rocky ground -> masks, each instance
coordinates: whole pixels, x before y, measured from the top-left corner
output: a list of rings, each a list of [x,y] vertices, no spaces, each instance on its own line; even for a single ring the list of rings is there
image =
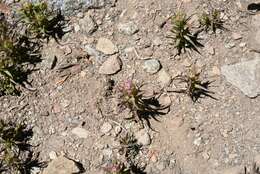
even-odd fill
[[[247,11],[247,5],[256,1],[248,0],[217,0],[213,1],[201,0],[120,0],[107,3],[96,0],[91,8],[87,5],[79,6],[77,11],[72,9],[73,14],[66,8],[70,20],[69,25],[70,32],[65,35],[59,43],[51,41],[44,46],[42,62],[36,65],[38,70],[29,75],[35,92],[24,90],[21,96],[2,96],[0,102],[0,117],[25,119],[34,132],[32,143],[40,153],[40,160],[48,162],[48,167],[44,169],[34,167],[31,173],[41,173],[47,174],[58,173],[74,173],[99,174],[103,173],[102,167],[112,158],[120,157],[118,150],[120,145],[118,140],[121,135],[127,132],[133,132],[139,143],[143,145],[135,159],[147,174],[238,174],[243,172],[243,166],[250,166],[255,161],[260,167],[260,100],[258,96],[260,92],[260,14]],[[217,30],[216,34],[210,33],[203,33],[199,36],[204,47],[199,49],[200,53],[191,52],[175,57],[176,51],[170,44],[171,40],[166,37],[170,34],[171,22],[167,19],[180,9],[190,15],[198,14],[211,8],[221,9],[221,16],[224,22],[225,30]],[[130,116],[127,110],[119,111],[115,95],[112,89],[121,82],[130,78],[145,85],[147,95],[159,92],[163,92],[160,98],[161,102],[170,106],[170,111],[153,119],[149,119],[151,127],[146,126],[142,129],[137,123],[124,119]],[[212,82],[210,90],[214,92],[213,99],[209,97],[201,98],[197,103],[193,103],[187,95],[168,92],[179,85],[173,78],[190,68],[194,64],[201,71],[204,79]],[[69,158],[81,164],[83,168],[79,168]],[[53,68],[53,62],[57,57],[57,64]],[[196,24],[196,15],[191,20]]]

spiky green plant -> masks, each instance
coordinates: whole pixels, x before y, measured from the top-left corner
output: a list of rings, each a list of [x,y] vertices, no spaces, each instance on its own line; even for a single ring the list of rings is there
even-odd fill
[[[199,53],[198,48],[199,47],[203,46],[198,42],[196,34],[192,34],[189,27],[188,23],[190,19],[185,13],[179,12],[172,16],[172,23],[173,27],[172,27],[171,31],[173,34],[173,36],[169,36],[169,38],[173,39],[174,43],[173,43],[178,52],[177,55],[179,55],[182,53],[182,49],[185,53],[187,48],[194,50]]]
[[[139,152],[141,147],[142,146],[137,143],[137,139],[135,138],[133,134],[129,133],[128,132],[125,136],[121,137],[119,141],[120,143],[120,147],[119,152],[122,154],[124,154],[127,160],[128,161],[132,163],[132,162],[136,156]]]
[[[220,11],[216,10],[215,8],[213,11],[212,9],[209,13],[203,12],[199,19],[200,27],[207,32],[210,30],[214,32],[215,34],[216,30],[217,29],[222,29],[224,28],[223,25],[224,22],[221,20],[220,15]]]
[[[200,98],[204,96],[211,97],[209,98],[216,99],[211,95],[215,93],[208,90],[208,89],[211,82],[208,81],[204,82],[201,79],[200,74],[202,73],[196,72],[195,68],[191,68],[187,74],[177,76],[175,79],[180,81],[180,83],[184,83],[185,85],[186,86],[182,89],[174,90],[171,92],[183,93],[187,94],[191,99],[194,103],[195,102]]]
[[[132,117],[128,119],[134,119],[135,121],[140,123],[143,128],[144,125],[142,120],[146,120],[149,127],[150,127],[149,121],[150,117],[154,118],[156,121],[155,115],[157,115],[161,114],[160,110],[163,110],[169,107],[167,106],[161,106],[159,105],[157,100],[154,96],[150,98],[146,99],[143,96],[143,92],[140,88],[144,85],[137,86],[133,81],[134,80],[127,80],[118,86],[120,103],[120,106],[124,106],[128,108],[132,113]]]
[[[47,2],[43,1],[41,2],[34,3],[32,2],[28,2],[23,4],[20,10],[21,20],[23,23],[27,25],[27,31],[33,38],[46,40],[49,41],[50,37],[52,37],[56,40],[61,38],[63,34],[64,17],[62,16],[60,11],[56,12],[55,12],[49,8]]]
[[[27,141],[28,141],[31,136],[31,134],[26,127],[27,126],[23,123],[17,124],[13,122],[6,122],[2,120],[0,120],[0,149],[1,153],[0,158],[0,171],[4,171],[9,172],[16,174],[26,174],[27,169],[26,168],[28,158],[23,156],[22,156],[24,151],[28,151],[29,145]]]
[[[15,54],[16,50],[15,46],[14,41],[11,37],[12,32],[10,29],[10,25],[3,19],[0,24],[0,96],[4,94],[13,94],[17,92],[15,87],[15,83],[13,75],[11,71],[12,67],[16,66]]]

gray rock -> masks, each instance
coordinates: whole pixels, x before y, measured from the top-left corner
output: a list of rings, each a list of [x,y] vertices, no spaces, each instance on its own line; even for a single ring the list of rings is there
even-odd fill
[[[118,48],[114,45],[112,41],[106,38],[99,38],[97,42],[96,49],[101,52],[107,55],[111,55],[116,53],[118,52]]]
[[[143,67],[145,71],[151,74],[155,74],[156,73],[160,70],[161,66],[160,62],[156,59],[148,59],[150,60],[146,60],[144,63]]]
[[[100,133],[106,134],[112,130],[112,125],[110,123],[106,122],[101,126],[100,131],[102,132]]]
[[[256,60],[252,60],[239,63],[232,65],[226,65],[221,67],[221,74],[225,76],[228,82],[240,89],[245,95],[251,98],[257,97],[260,93],[260,59],[254,59]]]
[[[79,173],[80,171],[80,170],[74,161],[71,160],[63,156],[60,156],[49,163],[47,168],[44,169],[43,174],[68,174]]]
[[[75,14],[79,12],[86,11],[87,9],[94,8],[101,8],[107,5],[111,4],[111,0],[47,0],[48,3],[56,9],[61,9],[64,14],[69,16]],[[32,0],[35,2],[40,1],[38,0]]]
[[[141,130],[136,133],[135,132],[135,136],[137,140],[138,144],[140,144],[146,146],[151,144],[151,138],[149,134],[146,130],[143,129]]]
[[[72,135],[73,134],[80,138],[85,138],[89,137],[90,132],[80,127],[75,127],[77,128],[72,129],[71,133],[72,131]]]
[[[120,71],[122,67],[122,62],[120,58],[116,55],[112,55],[114,56],[109,57],[101,66],[99,70],[99,73],[102,74],[108,75],[112,75]]]
[[[133,22],[131,21],[132,22],[122,23],[118,24],[118,28],[119,32],[120,32],[127,35],[132,35],[138,32],[139,30],[138,26]]]
[[[95,32],[97,30],[98,26],[92,17],[91,17],[88,13],[85,17],[79,20],[80,30],[83,34],[91,34]]]

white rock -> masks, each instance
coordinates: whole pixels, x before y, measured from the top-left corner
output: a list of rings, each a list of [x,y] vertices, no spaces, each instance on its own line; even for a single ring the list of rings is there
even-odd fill
[[[117,53],[118,51],[118,50],[117,46],[114,45],[112,41],[106,38],[99,38],[96,45],[96,49],[101,52],[107,55],[111,55]]]
[[[90,134],[90,132],[80,127],[75,127],[77,128],[72,129],[71,133],[72,131],[72,135],[73,134],[79,137],[80,138],[88,138]]]
[[[99,70],[99,72],[100,74],[111,75],[116,73],[120,71],[122,67],[122,62],[120,58],[116,55],[113,55],[109,57],[101,66]]]
[[[119,32],[120,32],[127,35],[132,35],[139,31],[138,26],[133,22],[128,22],[126,23],[122,23],[118,24],[118,28]]]
[[[100,133],[106,134],[112,130],[112,125],[110,123],[106,122],[101,126],[100,131],[102,132]]]
[[[71,160],[63,156],[60,156],[49,163],[47,168],[44,169],[43,174],[68,174],[79,173],[80,171],[80,170],[74,161]]]
[[[171,83],[171,79],[172,80],[170,75],[167,73],[169,72],[167,72],[163,69],[159,71],[158,74],[158,80],[161,84],[163,86],[167,86]]]
[[[194,145],[199,146],[200,146],[202,142],[202,138],[200,137],[199,137],[195,139],[193,143]]]
[[[147,60],[144,62],[143,69],[147,72],[151,74],[155,74],[156,73],[160,70],[161,66],[160,62],[156,59],[151,59]]]
[[[138,131],[135,135],[136,138],[139,145],[140,144],[146,146],[151,144],[151,140],[150,136],[146,130],[142,129],[143,130]]]
[[[53,160],[57,158],[57,155],[55,151],[51,151],[49,154],[50,159]]]

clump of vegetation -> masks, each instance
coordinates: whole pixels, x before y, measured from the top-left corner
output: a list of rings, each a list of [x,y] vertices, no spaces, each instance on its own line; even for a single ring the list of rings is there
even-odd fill
[[[221,19],[220,15],[220,11],[219,11],[215,9],[213,11],[212,9],[209,13],[203,12],[199,19],[200,27],[201,28],[205,31],[208,32],[210,30],[214,32],[215,34],[216,30],[217,29],[222,29],[224,28],[223,25],[224,22]]]
[[[113,160],[103,168],[106,173],[109,174],[131,174],[129,169],[121,162],[117,160]]]
[[[23,68],[23,63],[34,63],[40,61],[40,55],[38,54],[39,46],[35,43],[30,42],[27,37],[19,35],[15,30],[11,24],[7,22],[5,18],[3,17],[0,24],[0,95],[19,94],[19,92],[16,88],[16,84],[18,84],[26,79],[26,72]]]
[[[253,163],[251,170],[251,172],[248,171],[247,167],[244,168],[244,174],[260,174],[260,170],[259,167],[257,167],[256,163]]]
[[[120,96],[119,95],[120,101],[120,106],[122,106],[126,107],[131,111],[133,116],[128,119],[134,119],[135,121],[140,123],[143,128],[144,125],[142,120],[146,120],[149,127],[150,127],[149,118],[151,117],[155,119],[156,120],[158,120],[154,117],[159,114],[164,114],[159,111],[168,108],[168,106],[160,106],[159,102],[157,100],[154,96],[150,98],[146,99],[143,96],[143,92],[140,88],[144,85],[137,86],[132,80],[128,80],[124,82],[118,87],[118,88]]]
[[[180,81],[180,83],[184,83],[185,85],[186,86],[182,89],[180,89],[172,91],[173,92],[182,93],[186,94],[190,97],[193,102],[196,102],[199,98],[204,97],[209,97],[215,99],[215,98],[211,95],[215,93],[208,90],[209,86],[211,83],[212,82],[208,81],[203,82],[201,79],[200,72],[196,72],[195,68],[191,68],[188,73],[184,75],[180,75],[175,78],[175,79]]]
[[[27,27],[27,30],[28,34],[34,38],[39,39],[50,41],[49,40],[52,36],[56,41],[61,38],[64,34],[63,30],[64,28],[65,23],[64,16],[62,15],[60,10],[56,12],[53,10],[49,9],[47,2],[44,1],[36,3],[28,2],[22,5],[21,10],[20,8],[21,20]]]
[[[143,171],[145,170],[139,168],[135,165],[131,165],[128,167],[122,162],[116,159],[111,160],[107,165],[106,163],[106,166],[102,168],[104,169],[103,170],[107,173],[105,174],[145,174],[147,173]]]
[[[30,144],[28,142],[32,136],[32,131],[26,127],[25,123],[17,124],[13,122],[6,122],[0,119],[0,172],[8,172],[14,174],[26,174],[30,173],[30,171],[31,167],[35,166],[39,166],[42,164],[38,162],[37,157],[34,159]]]
[[[128,161],[132,163],[133,160],[139,152],[141,147],[141,145],[137,144],[137,139],[134,137],[135,136],[129,133],[128,132],[125,136],[121,137],[119,141],[120,143],[120,148],[119,150],[120,154],[123,154],[127,160]]]
[[[173,27],[172,27],[171,31],[173,34],[173,36],[169,36],[169,38],[173,39],[174,43],[173,43],[178,52],[177,55],[179,55],[182,53],[182,49],[185,53],[187,48],[194,50],[199,53],[198,48],[204,46],[198,42],[197,34],[192,34],[189,27],[188,23],[190,19],[185,13],[179,12],[172,17],[172,23]]]

